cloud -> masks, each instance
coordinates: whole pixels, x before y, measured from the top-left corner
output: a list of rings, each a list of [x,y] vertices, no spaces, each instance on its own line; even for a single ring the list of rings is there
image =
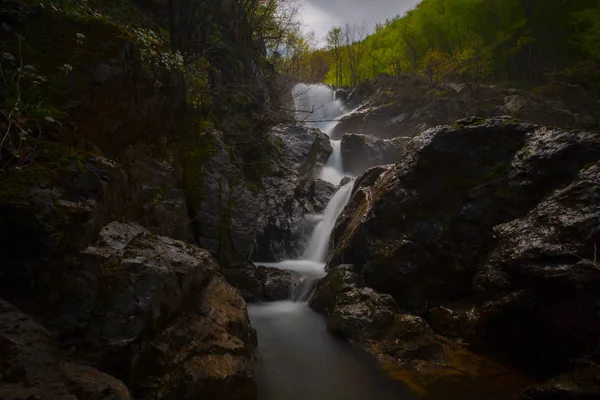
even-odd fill
[[[314,31],[322,46],[323,45],[325,36],[331,27],[342,25],[346,23],[356,23],[361,24],[366,21],[369,31],[373,31],[376,22],[384,22],[387,18],[391,19],[397,15],[402,14],[414,7],[421,0],[302,0],[303,6],[301,13],[305,26],[305,31]]]

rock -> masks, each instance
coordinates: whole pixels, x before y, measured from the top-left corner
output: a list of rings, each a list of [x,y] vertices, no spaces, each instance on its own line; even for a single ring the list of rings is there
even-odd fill
[[[185,194],[180,184],[181,180],[181,171],[166,162],[149,159],[138,160],[130,168],[132,179],[140,183],[140,195],[143,206],[141,217],[138,222],[153,233],[192,243],[194,239],[189,222],[188,208]]]
[[[316,310],[324,315],[329,316],[333,310],[336,301],[339,295],[346,292],[363,286],[361,279],[354,271],[353,265],[340,265],[331,269],[326,276],[318,281],[315,286],[309,300],[309,305]]]
[[[381,338],[393,324],[395,315],[399,312],[398,308],[391,296],[379,294],[369,288],[357,288],[339,294],[336,299],[335,305],[329,316],[327,326],[332,333],[357,340],[363,340],[373,338]]]
[[[583,93],[574,94],[578,89],[550,85],[546,86],[547,92],[543,94],[535,94],[513,89],[480,85],[448,83],[441,85],[431,83],[413,74],[402,74],[398,76],[381,77],[362,83],[355,87],[347,102],[348,107],[354,111],[343,117],[331,133],[332,139],[340,140],[345,133],[355,133],[376,136],[384,139],[402,136],[411,137],[419,134],[427,129],[444,124],[450,124],[458,119],[474,116],[489,118],[508,115],[537,124],[570,128],[598,130],[598,122],[594,117],[594,107]]]
[[[257,397],[252,356],[256,343],[256,334],[250,323],[246,309],[246,304],[237,291],[218,276],[212,279],[210,283],[196,299],[194,306],[171,322],[166,329],[150,342],[143,345],[132,361],[132,385],[143,399],[204,398],[230,400],[228,399],[253,400]]]
[[[296,257],[300,254],[304,238],[305,216],[323,208],[327,202],[331,190],[326,183],[315,181],[316,169],[325,162],[332,151],[328,137],[318,130],[300,125],[281,125],[272,129],[268,137],[269,147],[269,164],[254,183],[241,178],[245,175],[238,165],[231,161],[228,147],[220,134],[214,133],[211,137],[212,153],[205,162],[199,184],[203,195],[201,201],[196,200],[192,205],[192,214],[197,216],[193,222],[200,246],[219,256],[220,263],[227,267],[240,267],[251,257],[256,260],[267,261]]]
[[[166,163],[145,159],[127,161],[127,165],[117,163],[105,158],[87,155],[80,158],[55,161],[60,165],[44,165],[45,159],[36,163],[36,174],[54,176],[34,184],[28,180],[28,171],[19,172],[13,179],[2,184],[4,190],[0,191],[0,223],[5,229],[0,232],[0,250],[4,256],[4,261],[0,269],[0,295],[18,305],[26,312],[45,322],[53,319],[57,309],[62,307],[62,298],[69,295],[68,285],[72,270],[77,270],[81,263],[80,252],[95,241],[99,232],[105,225],[114,220],[137,220],[149,225],[153,232],[171,234],[182,239],[191,240],[187,214],[187,205],[174,168]]]
[[[340,188],[344,186],[352,181],[352,178],[346,176],[340,181],[339,185],[339,189]]]
[[[3,190],[0,194],[0,223],[4,228],[0,234],[0,250],[3,255],[3,262],[0,268],[0,295],[41,320],[52,318],[63,294],[61,289],[69,276],[69,270],[78,268],[79,252],[94,241],[101,228],[114,218],[135,219],[141,215],[141,201],[138,184],[131,181],[121,166],[105,158],[89,156],[78,161],[70,161],[56,171],[56,179],[34,184],[25,182],[27,175],[16,175],[12,181],[3,183]],[[39,166],[41,175],[49,166]]]
[[[437,332],[462,340],[476,350],[495,355],[524,369],[530,368],[550,376],[569,369],[572,360],[593,352],[600,329],[598,321],[600,299],[597,291],[600,275],[594,259],[595,243],[600,242],[599,209],[600,134],[572,131],[521,123],[507,117],[485,120],[474,119],[459,121],[455,125],[428,130],[411,140],[397,164],[387,171],[368,171],[356,180],[353,194],[332,234],[333,250],[327,268],[343,263],[351,263],[364,284],[380,293],[391,295],[400,308],[414,314],[425,315]]]
[[[169,322],[190,306],[196,296],[216,272],[217,267],[213,258],[205,250],[168,238],[154,235],[137,224],[111,223],[101,231],[98,243],[82,252],[81,265],[77,271],[73,271],[69,283],[69,295],[62,299],[63,306],[56,310],[54,319],[49,321],[50,326],[67,338],[72,338],[74,345],[82,350],[86,359],[121,377],[128,377],[129,361],[138,345],[152,332],[160,332]]]
[[[314,211],[318,213],[322,213],[325,209],[329,201],[333,195],[335,193],[336,189],[334,185],[328,182],[319,179],[314,180],[314,186],[312,190],[312,197],[314,201],[313,206]],[[341,183],[345,180],[341,180],[340,187],[344,185]]]
[[[132,398],[128,390],[122,382],[89,366],[66,362],[62,357],[48,331],[36,323],[33,319],[5,301],[0,300],[0,370],[0,398],[8,400],[30,399],[83,400],[131,400]]]
[[[348,133],[343,135],[341,143],[341,150],[342,154],[344,171],[353,175],[357,175],[361,173],[366,169],[374,166],[395,163],[398,159],[404,148],[405,144],[410,138],[381,139],[373,136],[358,134]]]
[[[597,384],[597,372],[594,372],[593,368],[585,367],[576,373],[575,379],[572,374],[563,374],[545,383],[531,386],[525,389],[521,394],[518,400],[591,400],[600,398],[600,389]]]
[[[584,340],[572,340],[574,332],[600,332],[600,323],[597,317],[600,311],[596,289],[600,283],[600,268],[594,261],[596,257],[596,245],[600,240],[600,167],[597,163],[584,168],[572,184],[555,192],[539,204],[524,217],[494,227],[497,244],[487,261],[474,279],[475,286],[484,298],[506,297],[525,288],[530,293],[528,297],[519,296],[517,301],[497,309],[492,313],[483,313],[480,306],[475,309],[482,316],[474,327],[478,332],[480,340],[513,349],[521,349],[520,355],[528,359],[545,359],[545,368],[559,370],[573,359],[592,351],[593,344]],[[509,321],[515,326],[510,330],[505,324]],[[554,349],[551,356],[547,352],[548,347]],[[505,340],[496,342],[500,337]]]
[[[223,269],[222,272],[226,279],[235,287],[240,290],[242,295],[246,301],[251,302],[276,301],[289,299],[292,286],[301,280],[301,276],[294,272],[271,267],[248,265],[244,267]]]
[[[264,292],[264,301],[271,301],[286,300],[290,298],[290,288],[301,280],[301,276],[293,271],[287,271],[269,267],[259,266],[257,270],[263,284]]]

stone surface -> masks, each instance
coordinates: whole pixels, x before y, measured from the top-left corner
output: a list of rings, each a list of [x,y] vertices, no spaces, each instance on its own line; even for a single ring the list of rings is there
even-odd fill
[[[358,175],[368,168],[379,165],[383,165],[395,163],[399,158],[406,144],[411,138],[398,137],[393,139],[381,139],[377,137],[368,135],[349,133],[345,133],[341,140],[341,149],[344,171],[353,175]]]
[[[9,303],[0,300],[0,399],[7,400],[40,399],[73,400],[131,400],[132,398],[128,390],[122,382],[89,366],[68,362],[63,358],[47,330]]]
[[[80,350],[81,356],[122,377],[128,376],[129,361],[139,344],[152,332],[159,332],[172,319],[188,308],[194,297],[216,272],[217,267],[213,258],[206,251],[180,241],[153,235],[141,226],[133,224],[111,223],[101,230],[97,244],[83,250],[78,270],[74,271],[68,283],[70,294],[62,299],[62,307],[57,307],[54,318],[47,323]]]
[[[214,133],[212,140],[213,154],[204,164],[200,184],[204,195],[201,202],[192,205],[192,214],[197,216],[193,222],[200,246],[219,256],[221,263],[226,266],[239,267],[252,257],[256,260],[269,261],[296,257],[301,250],[306,227],[304,216],[324,208],[334,189],[326,183],[315,179],[317,168],[325,163],[332,150],[326,135],[317,130],[300,125],[280,125],[269,131],[270,152],[268,165],[255,183],[241,178],[245,175],[238,165],[232,162],[229,151],[220,134]]]
[[[355,111],[343,117],[338,125],[333,129],[332,138],[339,141],[345,133],[358,133],[386,138],[415,136],[427,129],[440,125],[452,123],[458,119],[476,116],[487,118],[510,115],[536,124],[571,128],[596,130],[600,128],[595,117],[597,107],[582,95],[574,96],[559,86],[544,94],[537,94],[511,89],[481,85],[448,83],[440,85],[433,85],[424,79],[412,74],[402,74],[398,76],[387,76],[365,81],[354,88],[347,101],[347,106]]]
[[[334,247],[327,268],[349,262],[365,285],[394,298],[400,309],[424,316],[437,332],[463,341],[472,349],[547,378],[570,369],[572,360],[594,353],[600,333],[598,288],[600,276],[595,249],[599,241],[600,134],[537,126],[505,117],[486,120],[472,119],[459,121],[453,125],[428,130],[411,140],[397,164],[387,171],[369,170],[357,179],[351,200],[339,219],[332,236]]]
[[[138,220],[148,225],[153,232],[171,234],[182,239],[191,239],[185,197],[179,186],[178,176],[168,164],[147,159],[140,159],[126,166],[101,157],[87,156],[79,161],[70,161],[56,171],[56,177],[51,180],[29,185],[22,198],[12,200],[10,191],[17,191],[26,182],[18,182],[25,177],[18,176],[0,192],[0,223],[4,228],[0,234],[0,252],[5,256],[0,271],[0,294],[8,300],[16,303],[25,311],[44,321],[52,319],[56,309],[62,306],[61,298],[68,294],[68,281],[72,271],[80,267],[80,251],[93,243],[102,227],[114,220]]]
[[[290,298],[291,287],[296,284],[301,280],[301,276],[294,272],[271,267],[247,265],[243,267],[222,269],[222,273],[229,282],[240,291],[245,300],[249,302],[257,302],[286,300]]]
[[[132,374],[131,385],[142,399],[167,399],[208,398],[218,400],[227,400],[231,399],[248,400],[256,399],[256,384],[254,378],[253,351],[256,345],[256,334],[249,321],[245,302],[238,292],[220,277],[215,277],[197,298],[193,307],[176,318],[153,340],[143,345],[132,360]]]
[[[324,315],[329,316],[334,309],[338,296],[350,290],[364,286],[359,275],[354,270],[353,265],[340,265],[331,269],[326,276],[318,281],[309,300],[309,305],[316,310]]]

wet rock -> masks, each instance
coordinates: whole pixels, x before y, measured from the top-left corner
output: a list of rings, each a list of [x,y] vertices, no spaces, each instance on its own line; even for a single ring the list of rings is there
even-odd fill
[[[594,117],[595,108],[581,92],[574,97],[572,87],[568,91],[558,85],[546,87],[547,93],[543,95],[529,93],[513,89],[480,85],[448,83],[434,86],[429,82],[412,74],[402,74],[398,76],[382,77],[365,82],[355,87],[347,101],[348,107],[355,111],[343,117],[333,130],[332,138],[339,141],[345,133],[356,133],[377,136],[384,139],[401,136],[413,137],[432,127],[452,123],[458,119],[474,116],[489,118],[508,115],[537,124],[570,128],[597,130],[599,126]]]
[[[395,163],[398,159],[402,152],[406,143],[410,138],[379,139],[378,137],[360,134],[348,133],[343,135],[341,143],[341,149],[343,160],[343,165],[344,171],[356,176],[361,173],[366,169],[374,166]]]
[[[312,197],[314,201],[312,205],[315,212],[322,213],[326,207],[329,201],[335,192],[336,189],[334,185],[328,182],[318,179],[314,180],[314,185],[311,191],[313,195]],[[340,187],[344,185],[341,182]]]
[[[351,177],[345,176],[340,182],[339,186],[340,188],[344,186],[353,180],[352,179]]]
[[[140,183],[140,196],[142,204],[142,214],[138,222],[153,233],[188,242],[193,242],[193,236],[189,222],[188,208],[185,193],[180,185],[181,179],[181,172],[172,165],[166,162],[149,159],[137,160],[131,168],[132,179]]]
[[[318,130],[299,125],[283,125],[273,128],[269,134],[270,152],[269,161],[261,175],[251,182],[243,178],[244,174],[239,165],[232,162],[229,148],[219,133],[212,133],[212,153],[203,166],[204,173],[198,179],[204,197],[192,205],[192,214],[197,215],[193,223],[200,246],[219,256],[221,264],[225,266],[239,266],[252,257],[257,260],[268,261],[295,257],[301,251],[305,225],[304,216],[323,208],[327,201],[331,190],[327,184],[314,179],[317,168],[325,162],[332,151],[328,137]]]
[[[335,305],[329,316],[327,326],[329,330],[335,334],[345,337],[353,338],[357,340],[363,340],[369,338],[378,338],[384,335],[387,330],[393,324],[395,316],[399,311],[393,299],[388,295],[383,295],[376,292],[369,288],[357,288],[339,294],[336,299]]]
[[[63,307],[57,308],[55,316],[49,323],[77,348],[84,349],[85,358],[122,377],[128,376],[129,361],[137,346],[148,334],[162,330],[169,321],[186,309],[216,271],[215,261],[205,250],[168,238],[154,235],[137,224],[111,223],[102,230],[97,244],[83,251],[79,269],[71,274],[69,295],[62,299]]]
[[[250,264],[244,267],[223,269],[222,273],[231,284],[239,290],[246,301],[251,302],[276,301],[289,299],[292,286],[301,280],[301,276],[293,271],[282,270],[277,268],[261,266],[256,267]]]
[[[252,356],[256,343],[256,334],[249,321],[244,300],[237,291],[220,277],[214,277],[209,284],[196,299],[193,307],[175,319],[153,340],[143,345],[132,360],[132,386],[142,399],[196,398],[201,397],[226,400],[232,399],[251,400],[257,397]]]
[[[62,306],[62,297],[69,295],[71,270],[78,270],[81,262],[80,251],[93,243],[102,227],[114,220],[137,220],[151,227],[153,232],[171,234],[182,239],[191,239],[189,233],[186,201],[173,166],[145,158],[123,165],[102,157],[86,156],[70,162],[52,172],[57,178],[33,184],[18,181],[26,177],[18,175],[0,191],[0,223],[4,228],[0,234],[0,250],[5,257],[0,272],[0,294],[43,322],[50,321]],[[49,166],[38,165],[42,175]],[[25,193],[17,196],[20,190]]]
[[[290,288],[301,279],[300,275],[291,271],[286,271],[275,268],[260,266],[256,268],[263,284],[264,296],[264,301],[271,301],[286,300],[290,298]]]
[[[463,340],[476,350],[508,358],[502,360],[549,375],[569,369],[571,360],[592,353],[600,328],[597,321],[599,298],[597,292],[599,277],[594,255],[595,243],[599,242],[599,185],[600,135],[596,133],[571,131],[522,123],[508,118],[495,118],[490,120],[468,119],[447,127],[428,130],[411,140],[397,164],[385,172],[374,171],[368,182],[360,183],[370,170],[356,180],[353,196],[332,233],[333,250],[328,267],[350,262],[367,287],[392,296],[400,308],[427,317],[437,332]]]
[[[0,370],[0,398],[8,400],[33,399],[45,399],[68,400],[80,399],[85,400],[132,400],[128,390],[122,382],[89,366],[66,362],[53,341],[48,331],[36,323],[33,319],[5,301],[0,300]]]
[[[576,372],[572,374],[563,374],[545,383],[533,385],[525,389],[520,395],[519,400],[590,400],[600,398],[600,388],[598,385],[598,373],[595,368],[588,365],[581,364]]]
[[[333,311],[337,299],[339,295],[346,292],[363,286],[360,276],[356,274],[352,265],[340,265],[331,269],[326,276],[317,282],[309,300],[309,305],[319,312],[327,316]]]

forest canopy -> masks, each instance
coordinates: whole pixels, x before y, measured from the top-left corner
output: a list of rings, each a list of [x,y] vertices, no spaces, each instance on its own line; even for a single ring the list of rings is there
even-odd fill
[[[418,73],[434,83],[446,80],[470,82],[487,82],[526,87],[540,86],[552,80],[593,86],[600,79],[600,0],[422,0],[416,7],[405,14],[378,24],[372,34],[366,36],[364,27],[349,24],[332,28],[326,38],[326,48],[318,49],[305,38],[297,38],[302,44],[286,61],[295,68],[284,71],[303,81],[322,81],[339,86],[351,86],[382,74]]]

